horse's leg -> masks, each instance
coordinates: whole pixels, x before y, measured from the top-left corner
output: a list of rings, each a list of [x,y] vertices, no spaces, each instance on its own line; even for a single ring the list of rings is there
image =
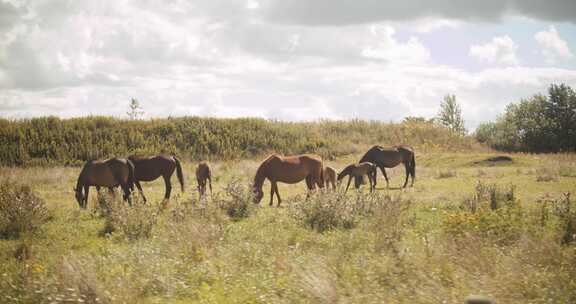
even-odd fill
[[[270,207],[273,206],[273,199],[275,192],[275,183],[276,182],[272,181],[269,183],[271,184],[270,197],[270,201],[269,205]]]
[[[368,172],[367,177],[369,181],[370,188],[370,192],[373,192],[374,190],[373,180],[372,173],[370,172]]]
[[[277,206],[279,207],[281,203],[281,199],[279,193],[278,186],[277,182],[274,182],[274,190],[276,194],[277,199],[278,203],[277,201]]]
[[[389,188],[389,180],[386,173],[384,165],[378,165],[378,166],[381,170],[381,171],[383,174],[385,178],[387,184],[387,188]]]
[[[130,195],[130,189],[128,185],[126,184],[122,184],[120,185],[123,192],[123,201],[127,201],[128,202],[131,207],[132,205],[132,203]]]
[[[82,208],[85,209],[87,208],[88,199],[89,195],[89,186],[87,185],[85,185],[84,188],[85,195],[83,199],[83,204]]]
[[[142,197],[143,201],[146,203],[147,201],[140,183],[138,182],[140,181],[135,181],[136,186],[139,192]]]
[[[405,181],[403,187],[404,188],[406,188],[408,180],[410,173],[410,167],[408,162],[404,162],[405,170]]]
[[[310,196],[311,190],[315,189],[314,188],[314,181],[312,179],[311,175],[308,175],[306,178],[306,183],[308,191],[307,192],[306,200],[308,200]]]
[[[349,175],[348,182],[345,190],[345,194],[348,190],[352,179],[352,175]]]
[[[171,184],[170,177],[172,176],[163,175],[163,178],[165,182],[165,199],[169,199],[170,197],[172,187]]]

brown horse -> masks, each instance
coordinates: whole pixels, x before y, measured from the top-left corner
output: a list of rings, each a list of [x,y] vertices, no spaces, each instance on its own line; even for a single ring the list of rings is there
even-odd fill
[[[336,170],[333,168],[329,166],[325,166],[327,167],[324,167],[324,176],[323,174],[324,182],[325,186],[328,187],[331,185],[333,190],[337,189],[336,188]]]
[[[355,179],[355,188],[359,190],[360,184],[360,178],[367,175],[370,183],[370,192],[374,191],[375,187],[375,182],[377,171],[376,172],[377,166],[369,162],[361,162],[363,163],[349,165],[342,170],[338,175],[337,180],[340,182],[344,177],[349,176],[348,181],[345,192],[347,192],[351,181],[353,176]]]
[[[291,184],[297,183],[305,179],[308,190],[314,190],[316,185],[320,188],[324,187],[323,176],[323,162],[320,156],[314,155],[280,156],[282,155],[274,154],[265,159],[260,165],[256,173],[253,184],[254,195],[254,202],[259,203],[263,196],[262,186],[266,178],[271,182],[270,201],[270,206],[273,206],[273,197],[275,192],[278,200],[277,206],[280,206],[281,200],[279,195],[277,183],[279,182]]]
[[[133,155],[128,158],[134,164],[135,170],[135,183],[144,201],[147,202],[139,181],[145,181],[147,182],[155,180],[161,176],[163,177],[165,184],[165,199],[169,199],[172,190],[171,177],[176,169],[177,177],[181,186],[181,191],[184,192],[184,179],[180,161],[174,156],[164,156],[162,155],[150,157],[142,157]]]
[[[112,190],[113,187],[121,186],[123,193],[123,199],[131,204],[130,195],[133,190],[134,176],[135,173],[134,166],[130,160],[115,158],[104,160],[94,160],[86,162],[81,171],[78,178],[75,190],[75,196],[80,208],[86,210],[90,186],[95,186],[98,190],[102,187],[107,187]]]
[[[209,166],[207,162],[200,162],[197,167],[196,170],[196,176],[198,184],[198,189],[200,198],[205,194],[206,190],[206,182],[208,179],[208,184],[210,189],[210,193],[212,194],[211,175],[211,171]]]
[[[380,168],[386,180],[387,188],[389,185],[389,180],[385,171],[385,168],[392,168],[401,163],[404,164],[406,172],[406,178],[403,187],[407,187],[408,177],[411,176],[412,181],[411,186],[413,186],[415,178],[415,172],[416,166],[414,150],[411,147],[405,146],[384,147],[376,145],[367,151],[361,159],[360,162],[371,162]]]

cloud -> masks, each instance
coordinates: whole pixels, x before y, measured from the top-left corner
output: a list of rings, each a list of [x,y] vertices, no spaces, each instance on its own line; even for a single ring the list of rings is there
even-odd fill
[[[313,1],[305,0],[262,0],[261,6],[265,13],[266,19],[272,22],[279,22],[291,24],[332,25],[367,23],[377,22],[387,20],[411,20],[429,17],[474,21],[495,21],[509,15],[520,15],[541,20],[575,22],[576,1],[571,0],[557,0],[553,1],[527,0],[518,1],[510,0],[461,1],[455,0],[430,0],[426,1],[418,0],[389,1],[373,0],[365,0],[361,2],[346,0],[317,0]]]
[[[516,54],[518,47],[514,41],[508,36],[498,36],[500,37],[495,37],[489,42],[482,44],[472,45],[469,50],[469,55],[478,59],[483,62],[507,65],[518,65],[519,61]]]
[[[362,55],[369,58],[379,59],[394,63],[394,64],[417,63],[423,63],[429,60],[430,56],[429,50],[424,46],[420,42],[417,37],[410,37],[406,43],[401,43],[394,37],[395,29],[390,26],[385,26],[373,25],[369,28],[375,40],[373,43],[362,50]]]
[[[479,121],[492,119],[507,103],[544,90],[552,82],[563,82],[576,87],[576,73],[569,69],[517,67],[516,44],[507,36],[479,45],[486,62],[495,64],[489,69],[469,71],[466,66],[444,66],[435,61],[438,41],[429,39],[440,35],[449,39],[440,29],[457,29],[470,25],[462,17],[469,13],[471,19],[486,20],[500,16],[480,10],[482,4],[494,11],[508,11],[506,1],[501,5],[491,1],[473,4],[481,13],[448,11],[439,13],[424,2],[422,13],[405,6],[406,21],[398,16],[397,9],[381,1],[365,1],[367,8],[357,5],[339,16],[343,1],[337,0],[325,11],[303,11],[318,22],[307,22],[307,16],[291,16],[296,1],[278,3],[272,0],[226,1],[220,0],[77,1],[61,0],[20,1],[17,6],[0,1],[0,117],[26,117],[42,115],[79,116],[93,114],[125,117],[129,98],[139,98],[147,117],[198,115],[222,117],[254,116],[290,120],[310,120],[322,118],[356,118],[398,121],[407,115],[431,117],[437,113],[439,103],[445,94],[454,93],[462,104],[467,126],[472,129]],[[454,46],[443,42],[441,47],[449,47],[467,58],[467,45],[454,40]],[[278,19],[273,15],[278,5],[287,6],[286,15]],[[302,5],[317,8],[324,0],[310,1]],[[387,13],[395,16],[388,21]]]
[[[565,59],[574,57],[572,53],[568,46],[567,42],[560,37],[555,27],[551,25],[548,30],[537,32],[534,36],[534,38],[541,48],[541,53],[546,59],[547,63],[555,63],[559,57]]]

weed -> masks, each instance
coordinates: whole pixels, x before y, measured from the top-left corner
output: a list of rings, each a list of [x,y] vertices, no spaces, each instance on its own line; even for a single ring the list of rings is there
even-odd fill
[[[9,182],[4,182],[0,184],[0,237],[7,238],[17,238],[24,233],[35,233],[43,224],[49,220],[50,216],[44,201],[34,193],[32,191],[29,186],[16,184]]]

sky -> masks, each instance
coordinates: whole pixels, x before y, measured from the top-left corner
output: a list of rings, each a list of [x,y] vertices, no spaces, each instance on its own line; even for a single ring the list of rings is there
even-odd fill
[[[576,89],[576,0],[493,0],[473,1],[451,0],[412,0],[392,1],[370,0],[141,0],[0,0],[0,117],[12,119],[50,115],[65,117],[100,115],[125,117],[131,97],[139,100],[147,118],[191,115],[221,117],[257,117],[294,121],[355,118],[397,122],[408,116],[435,117],[444,95],[455,94],[468,128],[473,129],[480,123],[493,120],[511,103],[546,91],[550,83],[566,83]]]

